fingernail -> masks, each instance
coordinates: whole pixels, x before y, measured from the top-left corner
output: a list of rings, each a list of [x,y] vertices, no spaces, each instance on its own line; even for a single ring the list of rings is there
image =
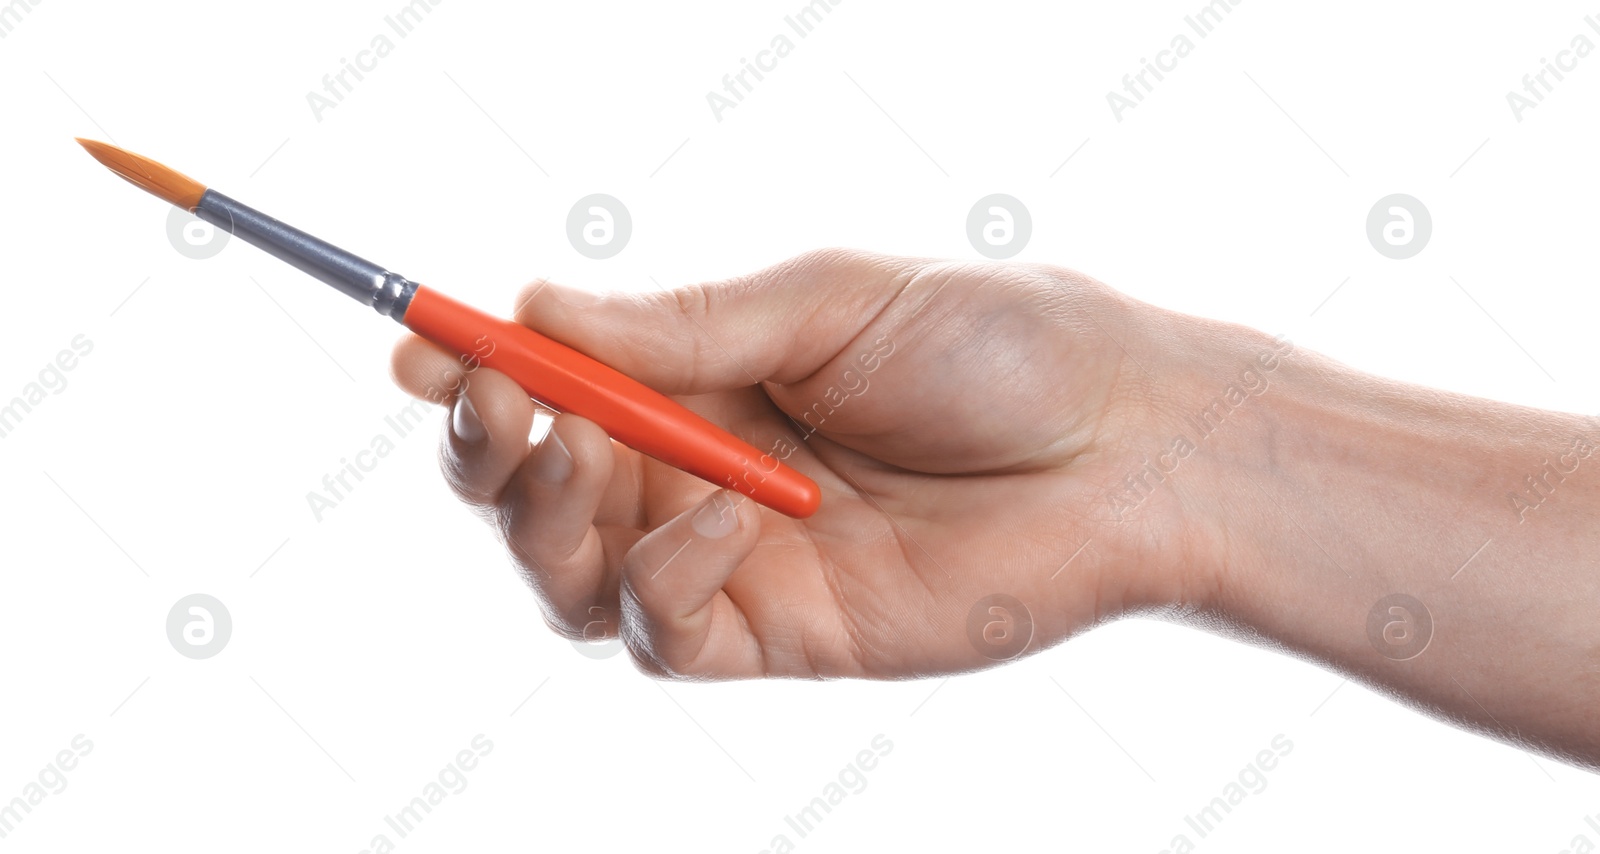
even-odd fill
[[[696,533],[708,539],[717,539],[727,536],[738,528],[738,516],[736,507],[725,492],[718,492],[692,517],[692,526]]]
[[[482,441],[487,435],[486,428],[467,395],[463,393],[458,396],[452,415],[452,430],[459,439],[470,444]]]
[[[551,427],[542,441],[533,468],[533,474],[538,480],[552,484],[563,483],[570,477],[573,469],[573,458],[555,430]]]
[[[553,283],[547,283],[545,288],[557,301],[569,306],[580,307],[591,305],[598,297],[595,293],[586,289]]]

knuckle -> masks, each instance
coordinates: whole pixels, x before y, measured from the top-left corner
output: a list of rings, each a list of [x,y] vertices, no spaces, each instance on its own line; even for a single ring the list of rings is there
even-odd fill
[[[569,641],[586,640],[581,627],[546,610],[544,620],[548,628],[555,634]]]
[[[652,349],[676,354],[675,370],[679,371],[691,385],[698,383],[709,365],[723,357],[714,340],[708,338],[710,329],[715,327],[712,315],[715,306],[722,301],[717,285],[690,284],[667,290],[659,295],[660,308],[671,313],[673,322],[656,324],[654,334],[659,337]]]
[[[618,625],[611,612],[591,596],[583,596],[578,601],[565,604],[558,600],[568,598],[551,589],[551,576],[541,566],[513,560],[519,574],[535,595],[543,621],[551,632],[567,640],[596,642],[618,637]]]
[[[555,581],[551,568],[555,563],[549,554],[536,553],[532,545],[534,538],[528,531],[521,530],[509,522],[506,513],[497,511],[493,514],[492,521],[512,563],[531,587],[552,606],[550,610],[554,613],[553,603],[548,602],[549,589]]]
[[[581,615],[577,616],[562,615],[552,608],[545,608],[544,621],[551,631],[566,640],[595,642],[617,637],[615,630],[596,629],[591,625],[592,621],[584,619]]]
[[[682,314],[697,318],[709,316],[713,302],[712,287],[702,283],[695,283],[676,287],[666,292],[672,303],[672,307]]]
[[[513,477],[498,497],[495,507],[495,523],[499,536],[515,559],[547,566],[566,562],[577,554],[591,535],[592,526],[588,524],[569,526],[552,522],[549,518],[550,505],[542,500],[525,477],[519,474]]]
[[[471,484],[468,465],[452,447],[450,440],[450,428],[447,423],[441,430],[439,457],[441,472],[448,486],[458,499],[470,504],[478,504],[477,498]]]
[[[634,643],[624,643],[631,662],[638,671],[651,678],[661,681],[679,681],[679,677],[671,672],[660,660],[647,652],[639,649]]]
[[[639,630],[637,621],[630,621],[623,622],[619,635],[629,654],[630,659],[637,670],[652,678],[665,681],[676,681],[682,678],[656,651],[648,635]]]
[[[655,679],[673,681],[682,678],[659,653],[650,629],[651,622],[625,574],[619,597],[620,617],[619,636],[627,649],[636,669]]]

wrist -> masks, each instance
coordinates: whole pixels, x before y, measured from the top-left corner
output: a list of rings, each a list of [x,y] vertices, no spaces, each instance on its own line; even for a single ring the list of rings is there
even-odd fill
[[[1102,423],[1092,465],[1097,497],[1091,513],[1103,538],[1122,546],[1112,561],[1131,582],[1126,610],[1177,610],[1181,613],[1216,611],[1226,603],[1238,563],[1238,499],[1251,499],[1250,468],[1258,463],[1275,415],[1266,410],[1272,396],[1280,395],[1299,355],[1292,341],[1243,327],[1187,316],[1130,300],[1120,329],[1103,331],[1119,339],[1126,356],[1120,368],[1116,401]]]
[[[1213,585],[1200,607],[1221,622],[1400,694],[1421,706],[1502,737],[1546,739],[1546,748],[1595,757],[1586,715],[1573,712],[1571,681],[1589,670],[1595,635],[1589,614],[1600,593],[1600,576],[1590,568],[1600,543],[1593,521],[1600,509],[1600,438],[1593,419],[1487,401],[1372,377],[1302,349],[1286,354],[1264,394],[1213,433],[1215,465],[1186,497],[1189,515],[1210,549],[1200,559]],[[1583,690],[1588,701],[1600,700],[1600,686]],[[1508,671],[1502,661],[1538,662]]]

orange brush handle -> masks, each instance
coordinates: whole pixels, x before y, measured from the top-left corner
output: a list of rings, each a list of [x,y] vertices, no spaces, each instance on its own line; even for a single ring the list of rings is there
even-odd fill
[[[763,505],[795,518],[805,518],[816,512],[821,500],[819,487],[807,477],[730,434],[671,399],[608,366],[517,323],[494,317],[425,287],[418,287],[401,322],[419,335],[514,379],[530,396],[548,406],[593,420],[615,439],[640,452],[722,487],[734,489]]]

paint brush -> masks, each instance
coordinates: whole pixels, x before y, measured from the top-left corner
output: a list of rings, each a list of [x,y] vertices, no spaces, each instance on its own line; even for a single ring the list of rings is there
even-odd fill
[[[820,504],[820,490],[812,480],[732,435],[664,395],[598,361],[521,325],[484,313],[289,226],[150,159],[101,142],[78,139],[88,153],[120,177],[271,254],[404,325],[417,334],[462,356],[464,364],[479,364],[507,375],[543,406],[591,419],[618,441],[642,453],[722,487],[734,489],[761,504],[797,519],[811,516]]]

